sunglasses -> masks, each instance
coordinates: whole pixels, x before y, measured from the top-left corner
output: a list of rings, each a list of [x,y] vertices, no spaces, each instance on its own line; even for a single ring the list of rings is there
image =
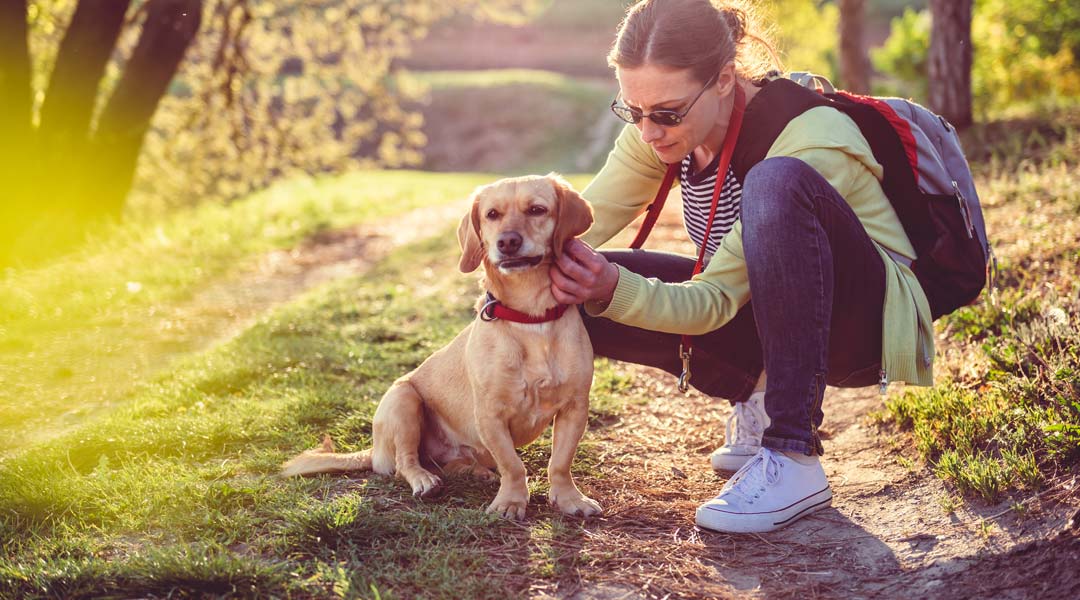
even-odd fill
[[[665,127],[673,127],[679,125],[705,91],[715,83],[719,74],[715,74],[682,112],[671,110],[657,110],[646,114],[639,109],[619,103],[619,95],[614,99],[610,106],[611,111],[620,119],[631,124],[639,124],[643,118],[647,118],[656,124]]]

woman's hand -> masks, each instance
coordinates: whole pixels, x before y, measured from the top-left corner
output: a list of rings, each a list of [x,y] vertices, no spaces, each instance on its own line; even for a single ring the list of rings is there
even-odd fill
[[[591,300],[595,300],[605,303],[609,302],[612,298],[619,279],[619,273],[617,267],[582,241],[575,239],[565,242],[562,255],[550,268],[550,274],[552,281],[552,293],[557,301],[564,304],[579,304]]]

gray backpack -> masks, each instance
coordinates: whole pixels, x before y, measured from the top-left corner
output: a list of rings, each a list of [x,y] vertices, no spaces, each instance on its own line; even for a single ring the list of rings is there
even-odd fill
[[[767,116],[749,128],[754,134],[740,140],[732,160],[733,173],[740,182],[752,166],[763,159],[772,143],[791,119],[816,106],[831,106],[850,116],[868,142],[875,157],[884,169],[883,189],[891,202],[917,254],[916,260],[910,262],[899,256],[893,256],[911,267],[925,292],[935,319],[977,299],[987,282],[993,257],[972,175],[955,129],[942,117],[913,102],[904,99],[861,96],[834,89],[827,79],[807,73],[792,73],[789,79],[778,78],[766,83],[754,99],[754,105],[765,104],[754,113]]]

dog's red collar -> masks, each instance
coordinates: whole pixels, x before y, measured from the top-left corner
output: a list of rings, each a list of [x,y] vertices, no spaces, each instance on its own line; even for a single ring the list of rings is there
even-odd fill
[[[535,316],[512,309],[499,302],[489,291],[485,302],[478,311],[480,319],[484,321],[492,321],[498,319],[521,323],[534,324],[547,322],[556,320],[562,316],[570,305],[565,304],[559,304],[547,310],[540,316]]]

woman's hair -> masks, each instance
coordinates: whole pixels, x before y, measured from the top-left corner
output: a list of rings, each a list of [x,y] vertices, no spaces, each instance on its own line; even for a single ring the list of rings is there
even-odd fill
[[[634,68],[649,64],[679,69],[689,69],[694,77],[702,83],[706,82],[728,62],[734,60],[738,75],[751,80],[762,79],[769,70],[780,68],[779,58],[769,41],[755,27],[753,10],[742,0],[642,0],[629,8],[620,26],[613,46],[608,56],[608,63],[611,67]]]

